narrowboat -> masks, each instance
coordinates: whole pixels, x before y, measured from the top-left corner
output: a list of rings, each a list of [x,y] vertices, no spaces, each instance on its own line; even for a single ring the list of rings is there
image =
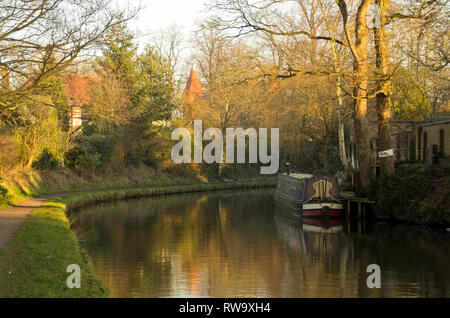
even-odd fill
[[[340,200],[340,192],[338,183],[335,178],[320,176],[315,176],[310,174],[290,173],[287,173],[278,175],[278,180],[274,196],[275,201],[288,209],[282,209],[295,218],[308,217],[339,217],[343,216],[343,204]]]

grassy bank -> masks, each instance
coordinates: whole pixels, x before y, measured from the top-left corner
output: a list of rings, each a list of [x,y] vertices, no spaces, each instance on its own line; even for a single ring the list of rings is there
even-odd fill
[[[206,181],[206,179],[200,175],[184,174],[177,170],[158,171],[144,165],[138,166],[129,166],[119,167],[98,171],[76,171],[62,168],[45,171],[39,171],[34,169],[18,168],[14,171],[12,171],[6,176],[0,176],[0,209],[5,208],[31,197],[60,193],[115,189],[127,189],[175,185],[191,185]],[[243,178],[246,176],[241,174],[238,178],[232,178],[234,181],[239,180],[246,183],[250,180]]]
[[[81,250],[75,235],[71,230],[69,222],[65,214],[66,204],[60,199],[49,200],[44,206],[32,212],[4,249],[0,250],[0,297],[102,297],[108,294],[106,287],[92,274],[88,256],[85,251]],[[66,270],[69,264],[78,264],[81,269],[81,289],[69,289],[66,285],[66,280],[69,274]]]
[[[67,206],[67,214],[69,215],[79,209],[97,203],[138,198],[164,195],[210,191],[215,191],[239,189],[252,189],[268,187],[275,187],[275,181],[252,181],[254,182],[230,183],[215,183],[186,185],[164,186],[148,188],[139,188],[102,191],[91,193],[86,193],[72,194],[65,199]]]
[[[377,202],[376,209],[376,216],[382,219],[434,226],[448,226],[450,223],[450,209],[448,208],[450,204],[450,158],[443,160],[437,165],[412,164],[399,166],[394,175],[379,177],[373,187],[371,196],[375,198]]]
[[[0,251],[0,297],[105,297],[109,294],[105,285],[93,275],[91,265],[87,253],[80,248],[77,238],[70,228],[70,219],[65,215],[70,215],[79,209],[86,206],[101,202],[182,193],[238,189],[250,189],[275,186],[273,181],[258,181],[242,183],[227,183],[163,186],[148,188],[138,188],[67,194],[50,200],[44,206],[33,211],[5,248]],[[70,273],[65,272],[68,264],[78,264],[81,269],[81,289],[70,289],[66,287],[66,280]]]
[[[97,172],[89,171],[76,171],[68,169],[56,169],[45,171],[41,171],[34,169],[18,168],[5,176],[0,176],[0,209],[24,200],[30,197],[64,192],[89,191],[103,189],[112,189],[163,185],[186,184],[199,183],[194,177],[188,177],[172,176],[166,173],[144,166],[131,167],[123,167],[106,171]]]

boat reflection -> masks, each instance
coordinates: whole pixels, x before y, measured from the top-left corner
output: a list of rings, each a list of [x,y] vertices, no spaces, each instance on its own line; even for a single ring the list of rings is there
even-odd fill
[[[342,236],[344,225],[343,219],[334,219],[324,218],[320,219],[312,218],[306,218],[294,219],[287,217],[285,213],[276,208],[274,211],[274,222],[280,239],[286,243],[290,247],[299,251],[308,258],[310,256],[328,258],[333,255],[339,256],[341,244]]]
[[[302,226],[303,230],[307,232],[328,233],[338,233],[343,231],[343,223],[344,225],[343,219],[330,219],[326,218],[324,219],[302,218]]]

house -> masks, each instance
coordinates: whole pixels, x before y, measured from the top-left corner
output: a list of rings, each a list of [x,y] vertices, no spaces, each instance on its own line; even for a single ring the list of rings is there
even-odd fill
[[[183,101],[187,103],[191,103],[204,96],[204,91],[197,72],[195,69],[191,69],[191,71],[186,84],[183,94]]]
[[[391,135],[393,143],[393,149],[395,162],[398,163],[414,162],[417,160],[416,149],[416,139],[414,133],[421,125],[425,124],[425,121],[421,120],[398,120],[391,123]],[[377,139],[378,125],[376,124],[377,129],[376,130],[375,140]]]
[[[434,156],[438,154],[442,156],[446,156],[450,155],[450,121],[445,121],[426,123],[423,121],[401,121],[409,124],[409,125],[400,130],[396,130],[395,127],[396,121],[392,125],[392,135],[394,147],[395,163],[414,162],[426,162],[431,163]]]
[[[197,72],[192,68],[186,84],[185,88],[183,92],[183,107],[181,116],[189,119],[192,115],[193,110],[198,102],[200,102],[205,96],[205,94]]]
[[[66,91],[68,99],[70,126],[74,131],[78,129],[87,118],[83,109],[92,103],[92,85],[101,81],[101,77],[90,75],[87,76],[75,74],[66,74],[61,76],[66,85]],[[0,74],[0,88],[7,90],[10,89],[10,77],[8,71],[2,71]],[[24,89],[32,86],[32,82],[28,80],[19,88]]]
[[[401,120],[397,121],[393,121],[391,125],[391,136],[393,143],[393,152],[395,164],[422,162],[432,163],[434,157],[437,155],[444,157],[450,155],[450,120],[428,123],[422,120]],[[369,125],[370,148],[372,156],[372,166],[374,171],[378,165],[377,144],[378,126],[376,121],[371,121]],[[350,161],[355,168],[357,165],[356,146],[355,141],[351,141],[349,150]]]
[[[70,110],[69,115],[71,128],[75,131],[88,119],[85,109],[92,101],[92,85],[101,81],[101,77],[89,75],[87,76],[76,74],[72,74],[68,75],[61,75],[66,84],[66,88]],[[188,116],[192,113],[192,109],[198,101],[204,97],[204,92],[197,72],[192,68],[183,93],[183,108],[174,112],[173,117],[179,118]],[[169,126],[170,122],[163,120],[151,122],[155,126]]]
[[[417,160],[432,163],[433,157],[438,154],[444,157],[450,155],[450,120],[444,121],[425,124],[420,126],[415,133],[415,137],[418,142],[417,142],[416,146]]]

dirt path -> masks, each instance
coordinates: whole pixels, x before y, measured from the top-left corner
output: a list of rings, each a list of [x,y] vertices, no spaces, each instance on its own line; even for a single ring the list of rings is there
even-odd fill
[[[12,207],[0,210],[0,249],[6,246],[7,242],[18,229],[22,224],[28,215],[35,209],[43,205],[48,199],[48,197],[42,197],[38,198],[32,198],[21,202],[16,204]]]

